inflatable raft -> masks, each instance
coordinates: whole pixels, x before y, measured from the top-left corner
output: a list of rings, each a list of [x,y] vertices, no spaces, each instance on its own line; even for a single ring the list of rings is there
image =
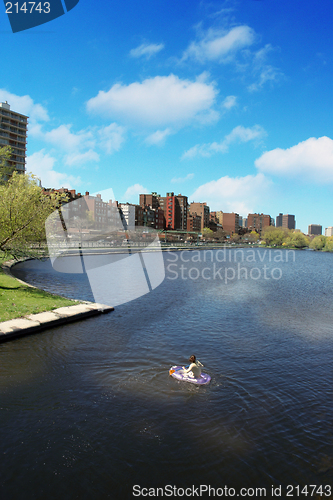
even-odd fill
[[[196,378],[187,373],[185,374],[182,373],[183,367],[181,366],[172,366],[169,371],[169,374],[174,378],[178,380],[195,384],[200,385],[204,385],[209,383],[211,379],[211,378],[208,374],[202,373],[201,373],[200,377]]]

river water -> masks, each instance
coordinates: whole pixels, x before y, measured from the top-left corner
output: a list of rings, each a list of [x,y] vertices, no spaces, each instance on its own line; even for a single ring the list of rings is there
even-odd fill
[[[265,488],[267,498],[297,496],[297,485],[333,485],[333,401],[332,397],[333,337],[332,284],[333,255],[308,251],[291,252],[259,249],[241,251],[234,249],[223,253],[195,251],[165,253],[166,278],[159,287],[139,299],[116,307],[113,312],[0,345],[0,454],[1,458],[0,499],[124,499],[150,492],[141,488],[176,487],[179,496],[184,492],[180,488],[211,487],[221,496],[237,496],[242,488],[250,488],[246,498],[258,498],[254,488]],[[30,261],[14,266],[15,275],[39,287],[73,298],[94,300],[86,276],[56,273],[48,262]],[[196,354],[212,378],[210,385],[200,387],[175,380],[167,374],[172,364],[185,364],[192,353]],[[317,489],[312,498],[330,498],[327,486],[322,493]],[[172,490],[149,490],[160,495]]]

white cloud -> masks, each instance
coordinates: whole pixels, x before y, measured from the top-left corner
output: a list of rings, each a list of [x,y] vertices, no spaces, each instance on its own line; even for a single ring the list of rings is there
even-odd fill
[[[145,140],[146,143],[150,145],[162,145],[165,141],[166,137],[172,133],[170,129],[168,128],[164,130],[159,130],[148,136]]]
[[[29,116],[29,123],[33,125],[39,121],[49,121],[48,111],[40,104],[35,104],[33,100],[29,95],[21,96],[16,95],[9,92],[4,89],[0,89],[0,101],[4,102],[7,101],[13,111],[24,115]],[[31,133],[31,129],[29,127],[29,133]]]
[[[178,127],[194,120],[203,120],[211,113],[217,91],[212,83],[208,84],[202,81],[192,81],[180,78],[175,75],[171,74],[167,76],[158,76],[147,79],[142,82],[135,82],[128,85],[118,84],[113,85],[109,91],[99,91],[98,95],[87,102],[87,111],[119,119],[126,123],[151,127],[160,127],[173,125]]]
[[[159,52],[164,49],[164,45],[163,43],[159,44],[152,44],[144,43],[130,51],[130,56],[135,58],[144,57],[148,59]]]
[[[27,157],[27,166],[26,168],[27,172],[31,172],[37,176],[41,181],[43,187],[61,188],[62,187],[73,188],[73,187],[81,184],[81,178],[70,175],[54,170],[54,166],[56,159],[48,154],[43,150],[42,150]]]
[[[143,186],[139,184],[135,184],[135,185],[128,187],[124,195],[124,200],[129,201],[135,201],[137,204],[137,198],[139,194],[142,194],[149,193],[149,190]]]
[[[72,166],[75,165],[81,165],[84,163],[95,161],[99,161],[99,155],[94,151],[90,149],[90,150],[84,153],[75,153],[67,155],[66,154],[65,161],[66,165]]]
[[[227,144],[238,141],[241,142],[248,142],[254,140],[259,140],[266,136],[265,130],[259,125],[256,125],[251,128],[246,128],[242,126],[238,126],[233,129],[231,133],[226,136],[224,140]]]
[[[233,178],[226,176],[220,178],[206,183],[197,188],[193,194],[189,197],[189,201],[195,200],[206,201],[212,211],[221,210],[225,212],[235,212],[244,216],[255,211],[262,198],[269,190],[271,183],[263,174],[259,174]]]
[[[259,90],[268,82],[275,82],[280,79],[281,75],[282,77],[282,72],[276,68],[272,67],[274,66],[267,65],[260,70],[258,78],[258,81],[252,84],[247,87],[250,92],[258,91]]]
[[[238,51],[250,46],[255,42],[256,38],[255,31],[248,26],[244,25],[231,28],[229,31],[213,28],[208,29],[207,31],[201,34],[200,40],[193,41],[186,50],[183,55],[182,60],[190,59],[194,59],[202,63],[209,61],[213,61],[225,63],[230,62]]]
[[[251,141],[260,142],[266,135],[265,131],[260,125],[256,125],[251,128],[246,128],[242,126],[238,126],[233,129],[230,134],[226,135],[224,139],[220,142],[216,142],[205,144],[200,145],[196,145],[188,150],[182,155],[182,159],[190,159],[196,157],[196,156],[209,157],[217,153],[225,153],[229,150],[229,145],[235,142],[245,143]]]
[[[187,174],[185,177],[181,178],[175,178],[171,179],[171,183],[182,183],[187,181],[193,179],[194,175],[193,173],[189,173],[191,174]]]
[[[46,122],[50,120],[48,113],[45,107],[40,104],[35,104],[33,99],[29,95],[21,96],[9,92],[4,89],[0,89],[0,101],[3,102],[8,101],[11,110],[29,117],[29,126],[28,131],[30,137],[34,137],[40,135],[41,126],[41,122]]]
[[[91,131],[81,131],[77,133],[72,133],[70,129],[71,129],[72,125],[61,125],[57,128],[43,134],[44,140],[63,150],[68,151],[76,150],[81,147],[94,147],[94,142],[93,135]]]
[[[283,149],[277,148],[265,153],[255,161],[255,166],[262,172],[283,176],[290,177],[298,176],[304,179],[320,183],[333,182],[333,140],[328,137],[324,136],[319,138],[310,138],[287,149]]]
[[[108,154],[111,154],[119,150],[125,140],[124,136],[125,132],[124,127],[120,126],[115,123],[113,123],[108,126],[104,127],[98,131],[101,146],[105,149]]]
[[[38,138],[56,147],[57,151],[65,153],[64,158],[65,164],[72,166],[90,162],[95,162],[100,160],[99,154],[95,150],[97,145],[109,154],[119,150],[124,140],[125,129],[114,122],[108,126],[100,128],[97,127],[84,129],[76,133],[71,131],[72,124],[62,125],[47,132],[43,132],[41,127],[39,127],[38,134]]]
[[[222,103],[222,107],[228,110],[237,105],[237,97],[233,95],[229,95],[231,96],[227,96]]]
[[[266,44],[265,46],[253,54],[253,67],[252,74],[256,77],[257,81],[247,87],[250,92],[258,91],[262,89],[264,85],[268,82],[272,83],[278,81],[284,74],[277,68],[271,65],[266,62],[268,54],[272,52],[275,49],[270,44]]]

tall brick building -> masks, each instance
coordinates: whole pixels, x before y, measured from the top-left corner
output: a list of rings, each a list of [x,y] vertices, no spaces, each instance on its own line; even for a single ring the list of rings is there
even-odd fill
[[[226,213],[222,212],[221,214],[223,214],[218,218],[221,222],[224,231],[225,231],[230,234],[237,233],[239,229],[239,214],[235,213]]]
[[[201,217],[201,230],[205,229],[204,228],[209,226],[210,216],[210,210],[206,202],[203,203],[195,202],[190,203],[189,212],[192,215],[197,215]]]
[[[160,197],[159,200],[160,208],[164,211],[165,223],[165,228],[171,230],[187,230],[188,199],[187,197],[180,194],[179,193],[176,197],[173,192],[168,192],[165,197]]]
[[[262,214],[264,213],[260,214],[254,213],[256,214],[248,214],[247,221],[247,226],[248,230],[253,231],[257,231],[260,235],[264,228],[274,225],[273,220],[270,215]]]

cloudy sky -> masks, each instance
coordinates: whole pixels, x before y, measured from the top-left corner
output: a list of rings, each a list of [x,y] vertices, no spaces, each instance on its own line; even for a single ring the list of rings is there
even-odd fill
[[[8,101],[12,109],[29,116],[29,125],[27,169],[40,177],[45,187],[71,187],[80,192],[97,192],[111,187],[119,201],[138,203],[138,193],[156,191],[162,195],[170,191],[187,195],[190,201],[206,201],[212,210],[234,211],[244,216],[249,212],[269,213],[274,219],[280,212],[295,214],[298,228],[305,232],[309,223],[333,226],[333,70],[333,4],[331,0],[232,0],[222,1],[172,0],[124,0],[120,2],[80,0],[79,4],[66,15],[39,27],[13,34],[3,7],[0,16],[0,39],[1,61],[0,101]]]

